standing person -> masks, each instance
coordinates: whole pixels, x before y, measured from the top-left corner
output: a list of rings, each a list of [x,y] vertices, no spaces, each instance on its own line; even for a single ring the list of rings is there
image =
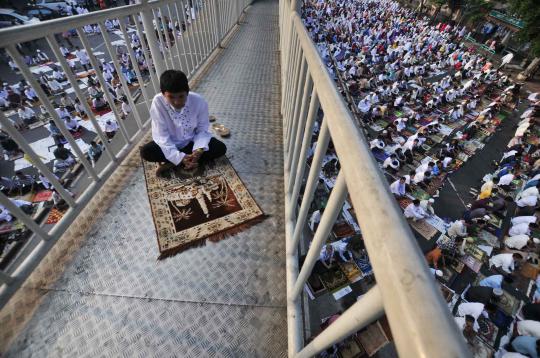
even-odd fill
[[[190,91],[187,77],[183,72],[176,70],[167,70],[160,77],[160,86],[161,92],[154,97],[150,112],[152,123],[152,141],[141,148],[141,155],[144,160],[161,163],[157,170],[156,175],[161,176],[168,170],[182,166],[188,169],[193,169],[205,162],[223,156],[226,152],[226,145],[213,137],[209,131],[209,122],[208,105],[205,99],[199,94]]]
[[[81,63],[81,64],[85,71],[88,71],[89,69],[89,64],[90,60],[88,56],[88,55],[84,49],[82,51],[78,46],[76,47],[75,48],[75,54]]]

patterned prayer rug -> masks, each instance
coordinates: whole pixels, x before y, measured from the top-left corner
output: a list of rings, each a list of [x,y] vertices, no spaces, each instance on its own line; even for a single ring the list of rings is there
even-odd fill
[[[64,214],[65,213],[61,211],[54,207],[53,207],[49,213],[49,215],[47,219],[46,224],[55,224],[61,220]]]
[[[160,253],[159,259],[171,256],[189,247],[203,245],[206,239],[217,241],[239,232],[264,219],[265,215],[255,201],[231,165],[227,158],[223,157],[215,161],[208,163],[194,171],[176,171],[168,178],[158,178],[155,174],[158,164],[143,161],[147,190],[157,235],[158,246]]]
[[[438,233],[438,230],[424,220],[412,221],[414,220],[408,220],[409,223],[412,229],[414,230],[423,237],[427,240],[429,240],[435,235]]]
[[[48,190],[42,190],[35,194],[32,199],[32,202],[36,203],[37,202],[41,202],[50,200],[52,197],[52,191]]]

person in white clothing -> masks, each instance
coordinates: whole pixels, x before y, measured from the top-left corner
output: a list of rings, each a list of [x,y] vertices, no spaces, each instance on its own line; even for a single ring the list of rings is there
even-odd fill
[[[430,199],[421,200],[420,203],[420,205],[424,211],[425,211],[428,216],[432,216],[435,215],[434,209],[433,207],[434,199],[430,198]]]
[[[312,231],[315,232],[320,222],[323,211],[324,213],[324,208],[321,208],[321,209],[314,211],[311,216],[309,222],[309,226]]]
[[[199,163],[203,163],[222,156],[227,152],[225,144],[213,137],[209,130],[209,122],[208,105],[205,99],[199,94],[191,93],[186,75],[182,71],[172,70],[167,70],[160,77],[160,86],[161,92],[154,97],[150,111],[152,126],[152,141],[141,148],[141,156],[144,160],[161,163],[156,172],[156,176],[161,176],[171,169],[182,166],[188,170],[198,167]]]
[[[516,202],[517,206],[522,208],[525,207],[535,207],[537,206],[538,198],[537,196],[527,196],[515,201]]]
[[[447,231],[447,235],[451,238],[463,237],[467,236],[467,224],[466,226],[465,220],[455,220],[450,226]]]
[[[508,248],[520,250],[529,244],[530,237],[527,235],[514,235],[516,236],[511,236],[506,238],[504,241],[505,244]]]
[[[520,336],[530,336],[538,338],[540,338],[540,321],[528,320],[517,321],[517,331]]]
[[[530,235],[530,232],[529,223],[523,222],[525,223],[520,223],[512,226],[508,232],[509,236],[521,235],[525,234],[526,235]]]
[[[406,193],[406,181],[405,177],[401,177],[400,179],[395,181],[390,185],[390,189],[393,194],[398,197],[403,197]]]
[[[533,215],[534,216],[517,216],[511,219],[511,221],[512,225],[516,225],[525,223],[530,224],[536,223],[537,221],[537,217]]]
[[[510,273],[514,270],[515,260],[522,259],[521,255],[517,253],[503,253],[494,256],[489,259],[489,267],[495,266],[495,267],[499,268],[508,273]]]
[[[473,317],[477,320],[480,316],[480,315],[487,316],[487,314],[484,310],[485,306],[483,303],[475,302],[462,302],[458,307],[457,311],[457,315],[461,317],[466,317],[464,316],[469,315]]]
[[[407,219],[413,219],[413,221],[417,221],[425,218],[429,216],[420,205],[420,201],[416,198],[412,203],[407,206],[404,211],[404,214]]]

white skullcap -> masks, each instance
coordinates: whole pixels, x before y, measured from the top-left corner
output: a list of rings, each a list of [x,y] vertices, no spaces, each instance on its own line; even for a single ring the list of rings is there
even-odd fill
[[[497,296],[501,296],[503,294],[503,290],[500,288],[497,288],[493,289],[493,294]]]
[[[440,270],[436,270],[435,272],[436,276],[441,277],[443,276],[443,272]]]

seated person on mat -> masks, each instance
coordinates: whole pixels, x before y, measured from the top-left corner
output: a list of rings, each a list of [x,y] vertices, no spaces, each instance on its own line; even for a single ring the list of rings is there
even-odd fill
[[[148,143],[141,148],[141,156],[144,160],[161,163],[156,172],[156,176],[163,176],[167,170],[181,166],[188,170],[196,168],[201,164],[215,158],[223,156],[226,152],[226,145],[213,137],[209,131],[209,123],[208,104],[201,95],[190,92],[187,77],[183,72],[176,70],[167,70],[160,76],[160,85],[161,93],[154,97],[150,111],[152,123],[152,142]]]

